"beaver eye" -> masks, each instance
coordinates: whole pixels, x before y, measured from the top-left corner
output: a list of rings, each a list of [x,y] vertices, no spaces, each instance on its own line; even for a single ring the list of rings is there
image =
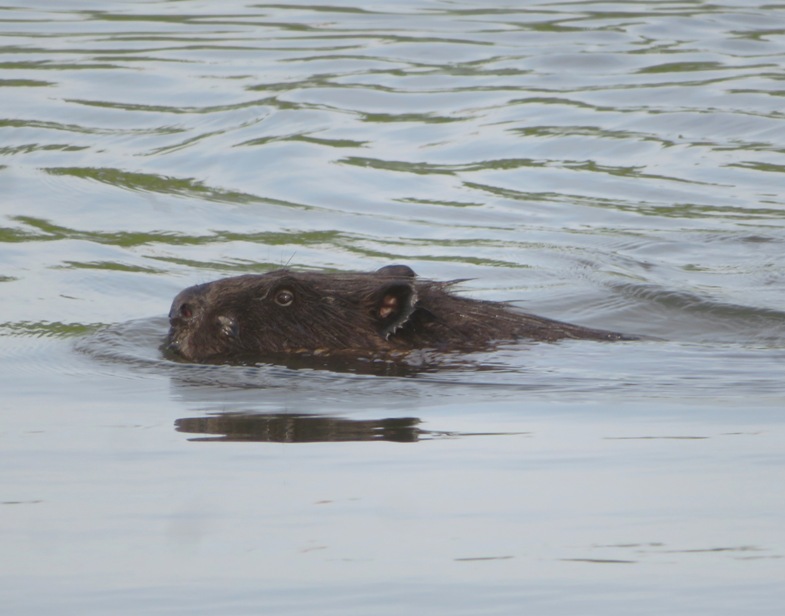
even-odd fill
[[[294,297],[293,293],[288,290],[281,290],[276,293],[275,298],[275,302],[279,305],[283,307],[289,306],[293,303]]]
[[[193,311],[191,305],[187,303],[183,303],[179,309],[180,316],[185,319],[190,319],[193,315]]]

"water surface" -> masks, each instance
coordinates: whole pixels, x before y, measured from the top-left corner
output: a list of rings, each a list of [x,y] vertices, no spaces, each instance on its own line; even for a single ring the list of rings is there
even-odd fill
[[[393,5],[171,1],[97,3],[68,0],[7,4],[0,13],[0,381],[3,393],[0,597],[11,614],[402,614],[779,614],[783,603],[785,388],[785,203],[782,196],[785,156],[781,68],[785,59],[785,10],[767,2],[398,2]],[[290,266],[327,271],[368,270],[404,262],[425,278],[466,280],[461,291],[476,298],[510,301],[544,316],[647,336],[643,342],[524,344],[474,356],[448,370],[380,376],[279,366],[192,366],[166,361],[158,350],[170,301],[183,287],[224,276]]]

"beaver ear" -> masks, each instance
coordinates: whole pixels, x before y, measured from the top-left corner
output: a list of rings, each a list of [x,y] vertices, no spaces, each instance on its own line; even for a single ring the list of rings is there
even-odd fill
[[[417,294],[414,285],[409,281],[398,281],[382,286],[375,295],[373,306],[373,315],[379,327],[380,334],[386,339],[405,324],[416,308]]]

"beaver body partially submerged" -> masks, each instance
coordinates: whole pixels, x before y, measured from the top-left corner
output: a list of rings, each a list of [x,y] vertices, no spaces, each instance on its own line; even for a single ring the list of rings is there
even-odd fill
[[[522,340],[554,341],[567,338],[613,341],[635,339],[622,334],[578,326],[520,312],[508,304],[470,299],[452,294],[451,287],[460,281],[440,282],[418,279],[409,266],[391,265],[369,273],[307,273],[279,270],[260,275],[245,275],[223,279],[185,289],[174,300],[169,315],[171,326],[165,346],[170,352],[188,361],[218,363],[251,363],[296,357],[334,357],[396,360],[417,349],[426,349],[441,353],[470,352],[492,349],[496,343]]]

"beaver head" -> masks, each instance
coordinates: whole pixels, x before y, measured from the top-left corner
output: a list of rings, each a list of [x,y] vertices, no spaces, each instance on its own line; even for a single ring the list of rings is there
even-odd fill
[[[371,273],[343,274],[308,273],[279,270],[259,275],[241,275],[187,288],[176,296],[169,311],[170,328],[167,343],[169,351],[189,361],[253,360],[266,356],[301,354],[318,356],[361,349],[368,354],[388,349],[390,336],[404,326],[416,308],[418,298],[414,272],[406,266],[388,266]]]

